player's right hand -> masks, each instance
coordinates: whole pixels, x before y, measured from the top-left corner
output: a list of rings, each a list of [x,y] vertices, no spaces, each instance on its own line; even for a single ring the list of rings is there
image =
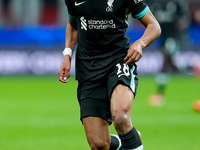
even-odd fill
[[[131,45],[125,58],[124,59],[124,60],[126,63],[128,65],[133,63],[139,61],[142,56],[143,56],[142,51],[142,47],[138,39],[137,41],[136,41],[132,44]]]
[[[70,76],[71,62],[71,57],[69,55],[65,55],[63,59],[63,61],[60,68],[59,73],[59,81],[64,82],[62,83],[66,83],[69,81],[67,80]]]

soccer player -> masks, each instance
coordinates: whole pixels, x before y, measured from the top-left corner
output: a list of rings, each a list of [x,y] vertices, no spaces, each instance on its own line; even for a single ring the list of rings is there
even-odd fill
[[[181,50],[186,49],[187,45],[187,30],[189,25],[188,6],[188,2],[185,0],[148,0],[147,2],[151,7],[151,9],[156,18],[159,22],[162,30],[162,35],[160,48],[163,55],[163,65],[160,73],[156,76],[157,90],[156,94],[151,96],[150,99],[150,104],[153,105],[158,106],[163,104],[166,87],[168,84],[169,79],[169,75],[172,73],[180,72],[185,70],[187,70],[183,68],[179,68],[174,64],[173,57]]]
[[[64,83],[69,82],[66,80],[70,77],[71,55],[78,41],[78,44],[76,54],[76,80],[78,80],[77,96],[80,106],[81,117],[80,118],[83,124],[88,142],[92,150],[114,150],[118,149],[129,150],[142,150],[143,146],[137,130],[133,126],[131,120],[131,113],[133,102],[135,96],[138,83],[136,62],[142,57],[142,50],[151,44],[160,36],[161,32],[159,24],[152,14],[147,5],[141,0],[65,0],[68,10],[68,15],[69,17],[66,32],[66,41],[65,50],[63,51],[64,57],[59,72],[59,80]],[[132,17],[138,19],[145,27],[145,31],[142,37],[129,46],[129,38],[125,33],[128,26],[128,22],[127,18],[129,13],[131,13]],[[110,136],[109,126],[112,122],[119,136]],[[115,141],[118,137],[123,147],[120,147],[119,142]]]

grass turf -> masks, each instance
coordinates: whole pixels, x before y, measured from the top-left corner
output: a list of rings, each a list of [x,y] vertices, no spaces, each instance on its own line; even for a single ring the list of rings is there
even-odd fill
[[[76,98],[76,89],[77,83],[72,76],[69,80],[69,83],[63,84],[59,82],[57,76],[0,76],[0,149],[5,150],[86,150],[90,149],[87,143],[82,125],[79,119],[79,107]],[[200,79],[189,76],[176,75],[171,77],[170,83],[167,87],[165,101],[164,105],[157,107],[148,105],[147,100],[149,96],[155,93],[156,87],[153,76],[139,76],[139,83],[138,92],[134,104],[132,114],[132,121],[134,125],[141,133],[144,146],[144,150],[181,150],[185,149],[196,150],[200,150],[199,138],[200,140],[200,113],[197,113],[192,110],[192,101],[200,99]],[[111,132],[115,133],[113,126],[111,126]]]

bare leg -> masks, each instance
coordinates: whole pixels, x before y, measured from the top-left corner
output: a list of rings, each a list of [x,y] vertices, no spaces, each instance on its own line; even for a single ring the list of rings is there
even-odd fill
[[[134,95],[132,91],[126,86],[120,84],[118,85],[117,85],[112,94],[111,99],[111,110],[113,121],[113,123],[118,134],[125,134],[130,131],[133,127],[131,121],[131,113],[134,97]]]
[[[122,146],[123,149],[130,150],[134,149],[135,150],[143,150],[143,147],[141,139],[137,131],[133,126],[131,122],[131,112],[133,104],[134,96],[133,92],[132,91],[129,87],[120,84],[118,85],[117,85],[112,94],[111,101],[111,110],[113,121],[115,128],[118,133],[121,140]]]
[[[109,123],[106,121],[100,118],[96,117],[85,117],[87,118],[83,118],[83,123],[84,127],[88,142],[92,150],[109,150],[110,144],[110,136]]]

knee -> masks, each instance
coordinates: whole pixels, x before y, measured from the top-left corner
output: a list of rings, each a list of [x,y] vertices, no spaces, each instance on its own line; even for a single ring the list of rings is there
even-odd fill
[[[92,150],[107,149],[109,149],[110,144],[110,140],[105,140],[99,137],[94,137],[96,138],[92,138],[92,139],[88,141],[90,146]]]
[[[119,113],[115,113],[112,117],[113,117],[113,123],[115,127],[115,128],[119,134],[122,133],[120,134],[127,132],[127,129],[128,131],[131,127],[132,129],[132,125],[130,117],[126,112],[117,112]]]
[[[121,126],[125,123],[128,122],[129,118],[127,114],[128,113],[122,112],[118,112],[114,114],[113,113],[112,119],[113,117],[113,123],[119,126]]]

